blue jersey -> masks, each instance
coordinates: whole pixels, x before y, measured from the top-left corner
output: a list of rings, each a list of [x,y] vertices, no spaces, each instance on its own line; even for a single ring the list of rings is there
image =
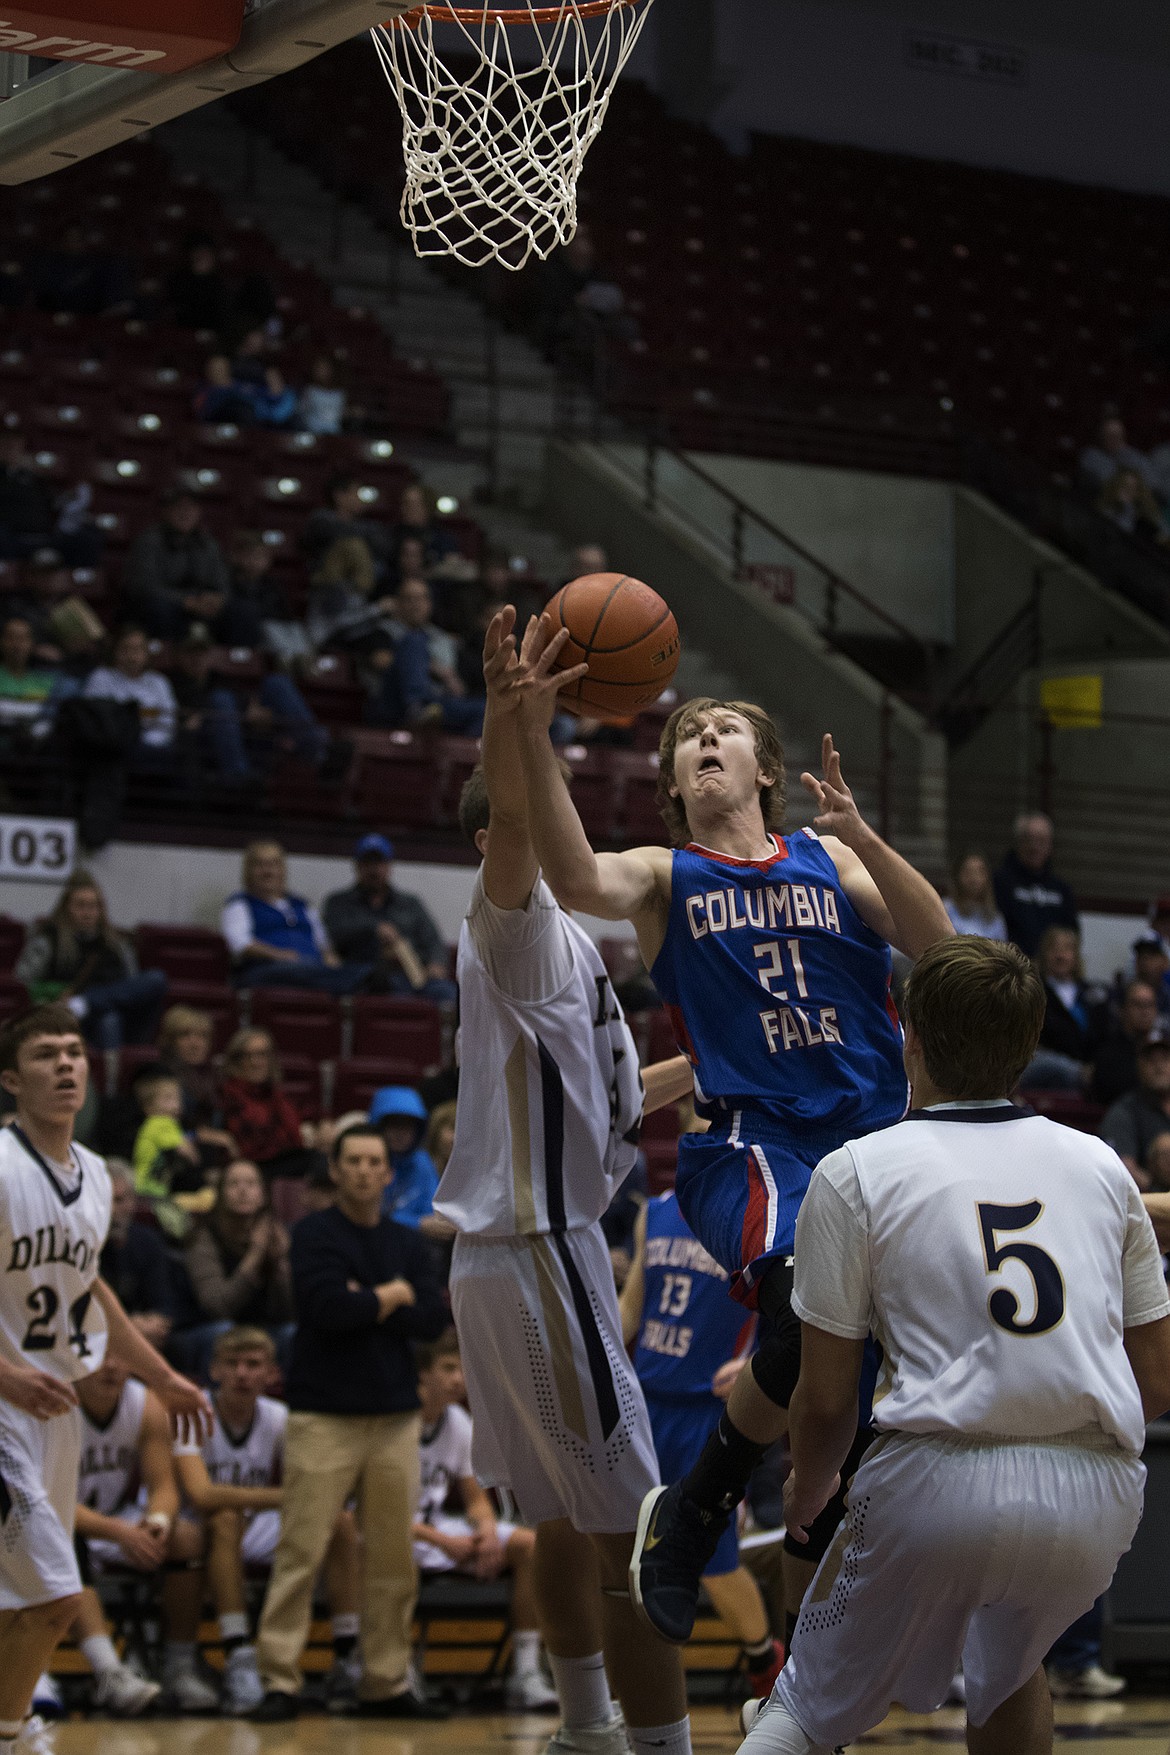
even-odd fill
[[[890,992],[891,958],[888,945],[862,921],[841,887],[836,867],[814,832],[806,829],[784,839],[772,836],[776,852],[761,861],[740,860],[693,845],[673,853],[671,900],[667,931],[651,975],[673,1018],[677,1039],[695,1067],[696,1107],[714,1123],[729,1121],[739,1111],[756,1112],[787,1128],[831,1130],[837,1142],[888,1125],[903,1115],[907,1098],[900,1026]]]
[[[682,1217],[675,1194],[667,1192],[647,1205],[643,1311],[633,1364],[647,1399],[714,1401],[710,1383],[721,1365],[742,1352],[753,1334],[754,1320],[729,1295],[729,1275],[702,1247]]]

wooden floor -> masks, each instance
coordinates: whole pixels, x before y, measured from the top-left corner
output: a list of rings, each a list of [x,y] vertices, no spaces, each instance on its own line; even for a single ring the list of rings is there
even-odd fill
[[[443,1724],[405,1727],[389,1723],[378,1725],[318,1716],[302,1718],[292,1725],[259,1728],[234,1720],[150,1720],[138,1723],[74,1719],[55,1727],[54,1739],[59,1755],[470,1755],[541,1755],[555,1719],[462,1714]],[[1146,1697],[1124,1702],[1057,1706],[1057,1747],[1073,1744],[1090,1755],[1167,1755],[1170,1750],[1170,1698]],[[926,1719],[898,1713],[854,1747],[880,1750],[885,1755],[964,1746],[963,1713],[946,1708]],[[738,1718],[730,1710],[704,1706],[693,1713],[695,1755],[728,1755],[739,1747]]]

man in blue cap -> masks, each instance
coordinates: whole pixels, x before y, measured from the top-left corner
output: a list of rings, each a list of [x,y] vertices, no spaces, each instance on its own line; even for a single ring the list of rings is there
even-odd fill
[[[390,877],[395,848],[385,836],[374,833],[363,836],[354,850],[355,884],[326,898],[321,912],[331,941],[342,962],[376,967],[371,989],[432,999],[441,1003],[454,1003],[457,988],[448,977],[447,951],[435,922],[419,898],[394,887]]]

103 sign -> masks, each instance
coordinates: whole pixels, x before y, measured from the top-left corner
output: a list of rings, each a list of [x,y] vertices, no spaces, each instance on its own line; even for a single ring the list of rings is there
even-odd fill
[[[69,819],[53,819],[0,814],[0,878],[35,880],[63,880],[72,871],[76,856],[76,824]]]

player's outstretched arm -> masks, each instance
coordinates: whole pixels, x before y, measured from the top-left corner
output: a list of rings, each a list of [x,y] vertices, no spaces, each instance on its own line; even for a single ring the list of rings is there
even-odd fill
[[[186,1429],[197,1441],[209,1434],[213,1423],[213,1414],[209,1400],[199,1388],[173,1369],[131,1322],[115,1293],[100,1276],[93,1282],[93,1293],[105,1312],[111,1349],[156,1395],[181,1433]]]
[[[483,670],[487,702],[482,737],[481,756],[490,809],[490,827],[487,835],[482,872],[483,888],[490,901],[504,910],[521,909],[528,904],[539,870],[529,831],[525,779],[517,736],[518,714],[521,698],[516,686],[522,672],[515,634],[516,612],[510,604],[492,619],[484,639]]]
[[[837,867],[843,890],[866,924],[904,954],[915,959],[938,940],[953,935],[953,928],[935,888],[865,822],[842,775],[841,760],[829,733],[822,740],[822,778],[804,772],[800,778],[818,806],[814,826]]]
[[[554,637],[548,616],[543,616],[527,630],[521,650],[519,743],[525,778],[529,826],[535,852],[547,881],[561,904],[605,919],[630,919],[638,926],[645,956],[647,938],[653,939],[653,917],[660,915],[663,932],[669,900],[671,857],[665,848],[640,848],[617,854],[594,854],[563,778],[548,734],[559,689],[582,674],[583,666],[559,673],[552,666],[568,634],[562,629]]]
[[[644,1306],[645,1292],[644,1266],[648,1218],[647,1209],[643,1204],[635,1222],[634,1239],[634,1254],[627,1277],[619,1295],[623,1340],[627,1348],[632,1346],[640,1329]]]
[[[155,1395],[148,1391],[146,1398],[138,1449],[139,1475],[147,1496],[146,1514],[150,1517],[166,1517],[169,1525],[180,1510],[180,1498],[174,1463],[169,1419],[166,1410]]]
[[[175,1468],[184,1497],[203,1516],[224,1509],[241,1510],[279,1509],[282,1503],[282,1489],[277,1487],[222,1485],[211,1480],[202,1456],[194,1452],[180,1452],[175,1458]]]
[[[846,1459],[856,1431],[859,1384],[865,1341],[841,1338],[802,1321],[801,1373],[789,1407],[789,1439],[793,1466],[785,1486],[786,1526],[796,1542],[807,1541],[804,1531],[826,1505],[839,1484],[839,1472]]]
[[[643,1113],[651,1113],[671,1103],[676,1103],[689,1096],[693,1089],[694,1078],[691,1064],[684,1054],[642,1068],[644,1095]]]

